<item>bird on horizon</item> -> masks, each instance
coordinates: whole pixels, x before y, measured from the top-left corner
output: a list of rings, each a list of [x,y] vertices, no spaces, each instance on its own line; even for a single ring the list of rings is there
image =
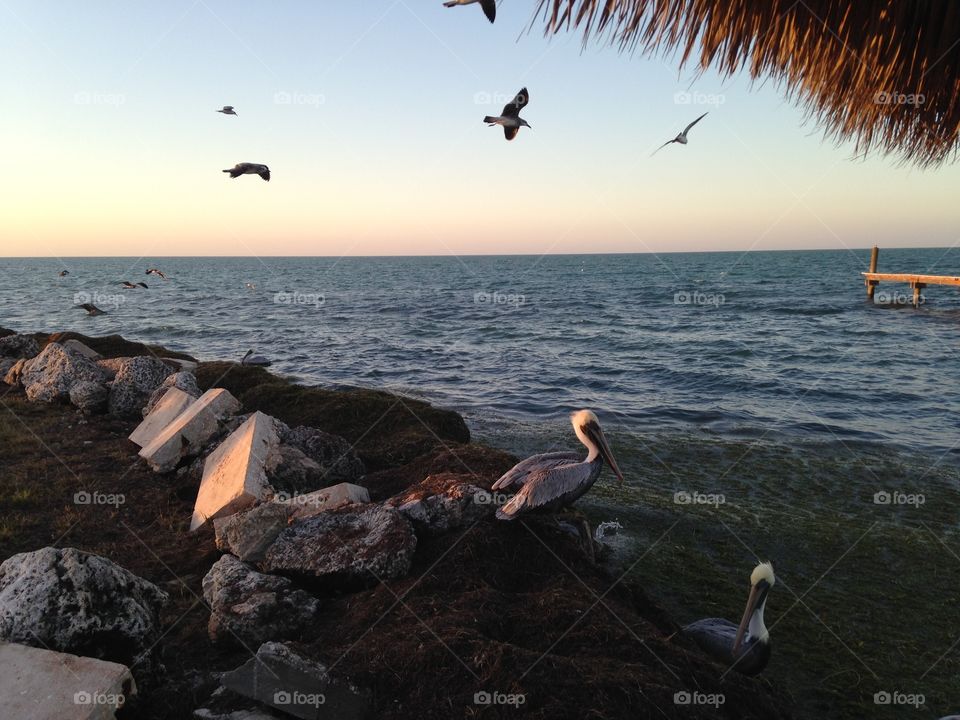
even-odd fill
[[[679,143],[684,145],[688,143],[687,134],[691,128],[699,122],[708,112],[703,113],[703,114],[686,126],[686,128],[672,140],[668,141],[656,149],[651,155],[651,157],[657,153],[661,149],[672,143]]]
[[[249,174],[254,174],[259,175],[264,181],[270,181],[270,171],[267,165],[245,162],[239,163],[233,168],[223,170],[224,173],[229,173],[231,178],[236,178],[242,175]]]
[[[151,268],[146,270],[145,274],[158,276],[166,281],[168,279],[166,275],[160,270],[155,268]]]
[[[750,676],[759,674],[767,665],[771,656],[770,637],[764,622],[764,610],[767,597],[775,582],[774,570],[770,562],[758,563],[751,573],[749,598],[740,623],[736,625],[729,620],[718,618],[708,618],[699,620],[684,627],[681,633],[689,637],[705,652],[742,674]]]
[[[95,316],[105,314],[107,312],[100,309],[91,303],[84,303],[73,306],[78,309],[82,309],[86,310],[89,316]]]
[[[483,121],[490,126],[499,125],[503,127],[505,136],[508,141],[512,140],[517,134],[521,126],[531,127],[525,120],[519,117],[519,112],[529,103],[529,94],[525,86],[515,97],[511,102],[505,105],[500,116],[485,116]]]
[[[234,109],[234,106],[225,105],[222,109],[217,110],[216,112],[221,113],[227,115],[231,115],[238,116]]]
[[[450,8],[450,7],[470,5],[479,2],[484,13],[491,24],[495,21],[497,5],[495,0],[450,0],[444,2],[444,6]]]
[[[135,284],[128,281],[124,281],[121,283],[124,289],[135,289],[139,287],[146,289],[148,288],[147,283],[139,282]]]

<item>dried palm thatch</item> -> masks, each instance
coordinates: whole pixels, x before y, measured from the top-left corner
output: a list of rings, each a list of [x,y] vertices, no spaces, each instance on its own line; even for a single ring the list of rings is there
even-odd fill
[[[593,36],[625,49],[654,53],[681,51],[681,67],[694,58],[702,70],[712,65],[726,76],[747,68],[753,78],[770,77],[784,84],[788,96],[798,101],[835,141],[855,139],[858,153],[873,150],[899,154],[902,159],[924,167],[955,159],[960,137],[960,3],[956,0],[650,0],[540,0],[533,21],[545,20],[548,34],[581,27],[585,43]]]

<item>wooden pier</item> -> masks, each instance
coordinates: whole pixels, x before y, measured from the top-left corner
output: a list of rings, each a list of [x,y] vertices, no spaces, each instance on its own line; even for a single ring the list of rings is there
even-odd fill
[[[903,283],[908,284],[912,289],[913,307],[919,307],[921,297],[921,291],[929,285],[944,285],[960,287],[960,276],[947,276],[906,273],[880,273],[876,271],[879,251],[877,246],[872,248],[869,271],[860,273],[865,277],[866,289],[868,300],[873,301],[875,288],[881,281]]]

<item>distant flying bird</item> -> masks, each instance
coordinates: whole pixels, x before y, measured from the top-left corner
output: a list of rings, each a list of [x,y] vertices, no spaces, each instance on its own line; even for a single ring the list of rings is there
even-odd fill
[[[262,356],[254,355],[252,350],[248,350],[241,360],[241,365],[257,366],[266,367],[272,364],[269,360]]]
[[[751,586],[748,600],[739,626],[725,619],[715,618],[702,619],[683,628],[682,633],[691,638],[706,652],[729,667],[747,676],[758,675],[768,664],[771,653],[769,633],[764,623],[764,612],[767,595],[776,582],[772,563],[766,562],[757,565],[752,572],[750,579]]]
[[[215,111],[227,115],[232,115],[236,116],[238,114],[234,110],[234,106],[226,105],[222,109]]]
[[[691,128],[699,122],[707,113],[703,113],[703,114],[688,125],[687,125],[685,129],[673,139],[665,143],[659,147],[651,154],[651,157],[664,147],[672,143],[679,143],[684,145],[688,143],[687,134]]]
[[[231,178],[236,178],[245,174],[257,174],[266,181],[270,181],[270,171],[267,165],[245,162],[237,164],[234,168],[223,170],[224,173],[229,173]]]
[[[145,274],[158,276],[164,280],[168,279],[165,274],[158,269],[153,268],[146,270]]]
[[[76,308],[86,310],[88,315],[91,316],[106,314],[106,311],[101,310],[91,303],[84,303],[73,306]]]
[[[496,0],[449,0],[443,4],[447,8],[472,4],[479,2],[485,15],[492,24],[495,20],[497,7],[496,4]]]
[[[59,272],[59,276],[62,277],[69,275],[69,271],[65,270],[63,270]]]
[[[519,112],[529,103],[529,94],[525,86],[516,96],[513,100],[504,107],[501,116],[488,116],[484,117],[484,122],[491,126],[495,125],[499,125],[503,126],[505,136],[508,141],[513,139],[517,134],[521,126],[531,127],[525,120],[519,117]]]
[[[142,282],[139,282],[135,284],[128,281],[123,281],[122,286],[126,289],[136,289],[137,287],[148,288],[146,284]]]

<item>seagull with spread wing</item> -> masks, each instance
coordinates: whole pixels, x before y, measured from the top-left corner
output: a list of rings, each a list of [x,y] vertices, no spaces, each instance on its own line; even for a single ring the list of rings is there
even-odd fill
[[[462,6],[472,4],[479,2],[484,13],[491,23],[495,21],[497,5],[496,4],[496,0],[449,0],[443,4],[446,7]]]
[[[679,143],[684,145],[688,143],[687,134],[691,128],[699,122],[707,113],[705,112],[700,116],[689,124],[684,130],[673,139],[665,143],[659,147],[651,154],[651,157],[664,147],[672,143]]]
[[[529,94],[525,86],[515,97],[512,101],[505,106],[502,111],[501,116],[484,116],[484,122],[491,126],[500,125],[504,128],[505,137],[509,141],[515,138],[521,126],[531,127],[525,120],[519,117],[519,112],[529,103]]]

